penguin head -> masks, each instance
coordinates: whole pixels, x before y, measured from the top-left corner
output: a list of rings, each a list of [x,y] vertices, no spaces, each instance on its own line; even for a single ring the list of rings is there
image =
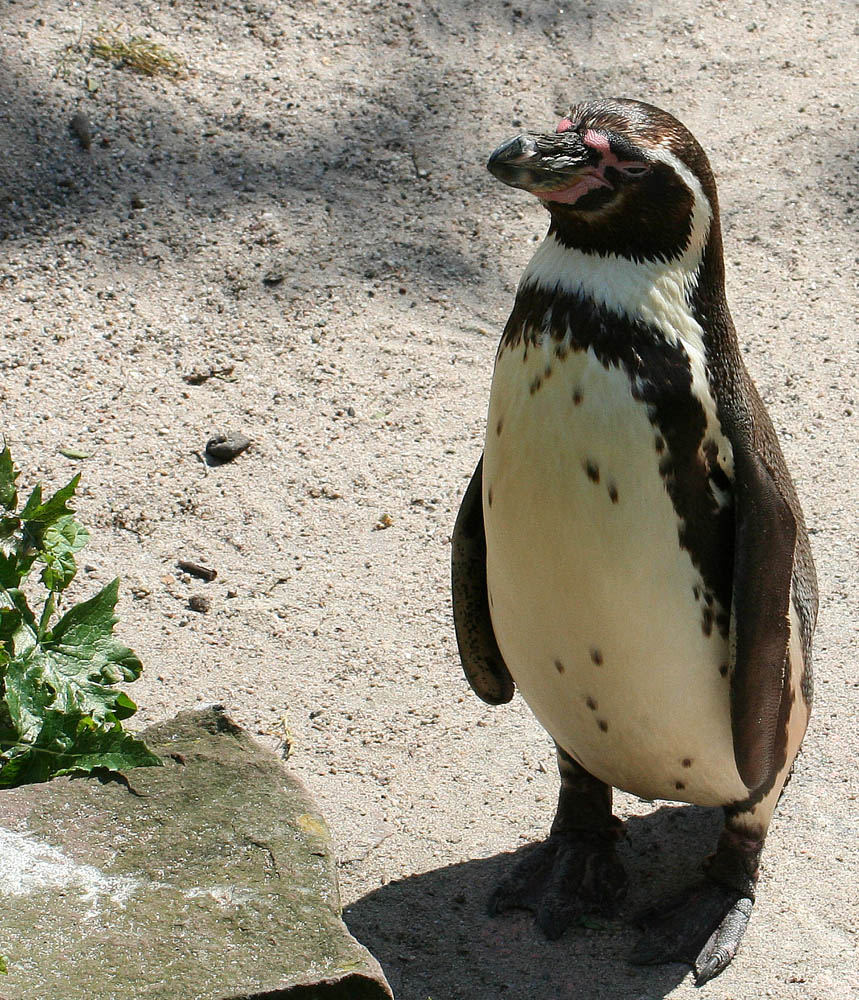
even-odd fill
[[[705,153],[690,132],[670,114],[650,105],[626,99],[607,99],[575,105],[551,133],[526,132],[505,141],[492,154],[486,166],[500,181],[536,195],[551,215],[550,231],[564,244],[587,252],[624,257],[638,261],[675,259],[693,250],[700,252],[717,223],[718,210],[715,182]]]

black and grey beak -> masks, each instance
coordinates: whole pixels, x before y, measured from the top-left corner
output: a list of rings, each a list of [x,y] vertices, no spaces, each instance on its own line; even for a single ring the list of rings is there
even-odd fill
[[[599,156],[596,151],[586,146],[577,132],[571,130],[555,134],[523,133],[504,142],[493,152],[486,166],[492,174],[504,183],[536,194],[554,191],[572,184],[581,172],[598,164]]]

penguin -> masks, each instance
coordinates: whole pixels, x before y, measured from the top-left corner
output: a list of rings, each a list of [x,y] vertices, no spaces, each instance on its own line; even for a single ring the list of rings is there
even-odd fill
[[[499,181],[534,194],[550,213],[548,233],[524,271],[495,357],[483,455],[462,501],[452,537],[452,589],[455,630],[464,673],[477,695],[490,704],[507,703],[517,689],[556,744],[560,794],[549,836],[514,867],[490,898],[490,913],[528,907],[547,936],[555,939],[583,913],[615,914],[625,894],[628,879],[614,848],[624,829],[612,812],[613,787],[641,796],[724,808],[724,827],[699,881],[641,918],[642,936],[631,959],[637,963],[687,962],[700,985],[723,971],[734,957],[750,917],[766,832],[806,730],[812,702],[811,646],[818,605],[815,573],[803,514],[770,419],[743,363],[726,298],[717,190],[707,156],[690,132],[673,115],[628,98],[576,104],[552,132],[518,134],[493,151],[487,168]]]

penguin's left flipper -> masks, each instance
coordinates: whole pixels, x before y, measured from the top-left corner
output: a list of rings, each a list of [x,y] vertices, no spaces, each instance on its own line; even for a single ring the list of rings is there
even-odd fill
[[[732,612],[733,633],[735,637],[731,684],[731,716],[735,761],[740,776],[752,794],[771,782],[784,761],[777,758],[784,749],[790,696],[790,668],[789,657],[791,588],[797,535],[796,519],[788,501],[766,464],[748,442],[734,441],[734,479],[735,535]]]
[[[704,881],[690,888],[669,907],[658,912],[641,915],[637,921],[644,931],[630,959],[636,964],[659,964],[675,961],[693,965],[696,985],[701,985],[719,974],[729,965],[736,953],[747,926],[754,901],[741,893],[709,881]]]
[[[486,546],[482,499],[482,461],[481,457],[462,501],[452,536],[452,597],[454,622],[460,657],[467,680],[477,695],[487,703],[495,705],[509,702],[513,697],[515,686],[498,646],[491,621],[487,585]]]

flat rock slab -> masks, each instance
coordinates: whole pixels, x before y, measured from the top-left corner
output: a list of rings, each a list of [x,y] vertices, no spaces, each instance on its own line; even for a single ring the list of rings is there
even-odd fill
[[[327,827],[303,786],[286,771],[277,757],[257,744],[217,707],[184,713],[142,734],[152,750],[162,756],[165,767],[131,770],[126,782],[64,779],[0,793],[0,890],[4,901],[0,948],[10,967],[0,986],[4,1000],[390,1000],[392,994],[376,961],[348,932],[340,918],[340,901]]]

